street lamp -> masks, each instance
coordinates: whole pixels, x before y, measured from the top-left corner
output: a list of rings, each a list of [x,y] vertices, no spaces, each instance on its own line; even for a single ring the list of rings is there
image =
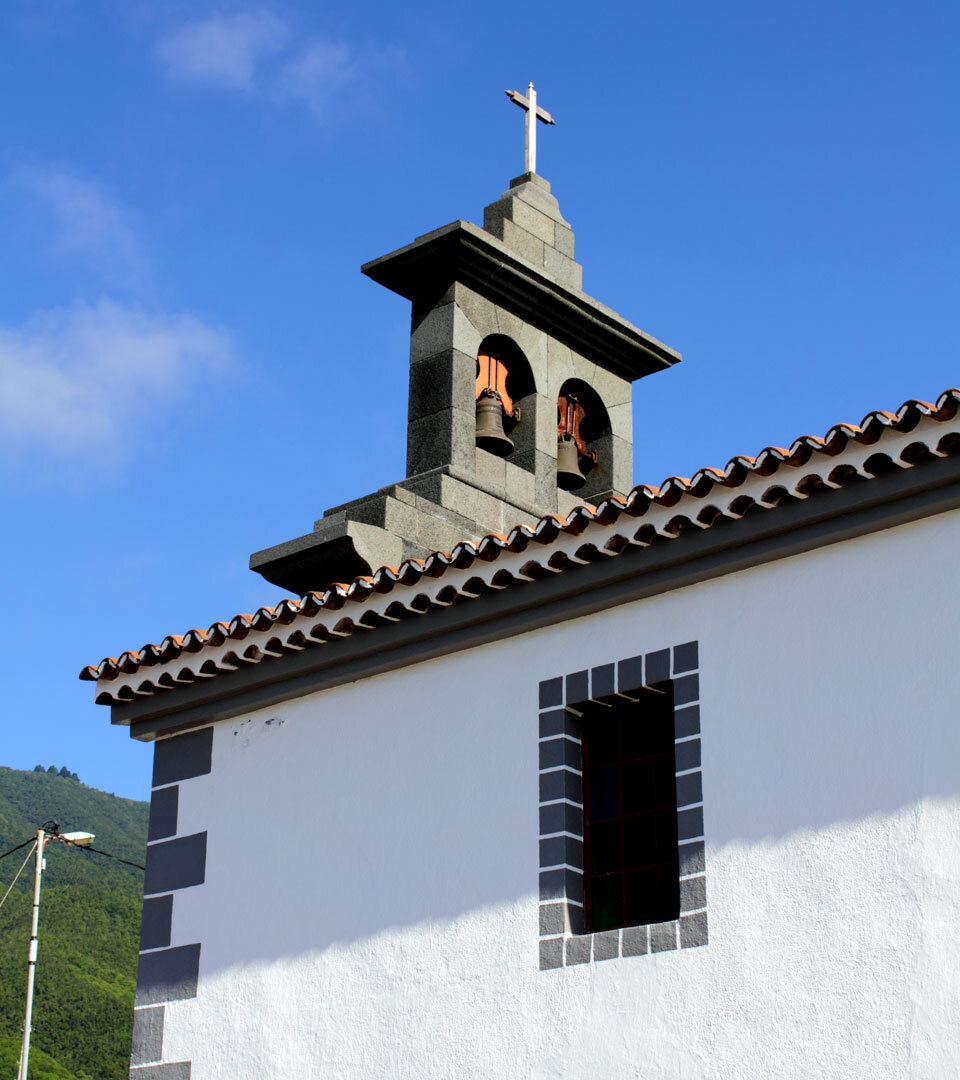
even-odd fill
[[[38,829],[36,845],[35,874],[31,929],[28,958],[28,976],[25,1018],[21,1054],[17,1080],[27,1080],[32,1018],[32,1012],[38,944],[38,932],[39,910],[42,871],[45,867],[44,847],[47,841],[57,841],[77,846],[89,846],[95,837],[92,833],[79,831],[60,834],[57,822],[48,821]]]

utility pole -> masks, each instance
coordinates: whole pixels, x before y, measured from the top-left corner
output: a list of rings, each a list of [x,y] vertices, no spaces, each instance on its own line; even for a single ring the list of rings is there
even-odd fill
[[[28,959],[28,975],[25,1017],[19,1070],[17,1080],[27,1080],[32,1018],[32,1012],[38,944],[38,929],[41,880],[42,872],[45,864],[44,851],[46,836],[45,827],[39,827],[37,834],[33,906]]]
[[[28,1069],[32,1022],[32,1015],[38,945],[39,909],[42,873],[45,868],[45,845],[48,839],[72,845],[84,847],[89,846],[95,837],[93,833],[83,832],[60,833],[58,823],[49,820],[37,830],[34,891],[28,961],[28,974],[25,1016],[20,1061],[16,1080],[28,1080]]]

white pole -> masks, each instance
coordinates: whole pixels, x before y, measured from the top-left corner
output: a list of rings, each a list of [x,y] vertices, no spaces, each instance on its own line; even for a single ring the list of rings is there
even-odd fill
[[[44,847],[46,836],[44,829],[40,828],[37,835],[34,892],[28,962],[28,974],[26,1006],[21,1055],[17,1080],[27,1080],[32,1018],[32,1012],[38,944],[38,927],[41,881],[44,859]]]
[[[526,130],[526,173],[536,173],[536,133],[537,116],[536,93],[532,81],[528,87],[528,103]]]

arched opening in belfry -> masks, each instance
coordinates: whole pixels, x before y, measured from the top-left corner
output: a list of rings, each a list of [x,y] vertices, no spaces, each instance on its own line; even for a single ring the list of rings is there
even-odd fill
[[[590,474],[603,464],[604,455],[609,456],[611,427],[608,413],[600,397],[591,386],[579,379],[568,379],[561,386],[557,403],[557,485],[565,490],[576,491],[589,485]]]
[[[531,367],[519,346],[508,336],[497,334],[486,337],[479,347],[476,366],[476,444],[479,449],[506,459],[531,472],[535,466],[535,384]]]

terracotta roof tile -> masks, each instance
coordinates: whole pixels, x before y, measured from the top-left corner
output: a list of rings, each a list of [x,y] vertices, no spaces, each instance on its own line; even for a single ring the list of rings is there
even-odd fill
[[[348,636],[404,619],[422,617],[432,609],[568,571],[575,566],[615,557],[626,548],[668,541],[691,529],[707,529],[722,518],[735,519],[804,498],[821,488],[868,482],[876,475],[960,451],[960,430],[941,432],[930,426],[922,437],[889,446],[889,452],[860,453],[886,437],[910,434],[925,420],[939,425],[954,419],[960,409],[960,390],[948,389],[933,403],[910,399],[893,412],[879,410],[868,414],[859,425],[836,424],[823,437],[803,435],[787,447],[766,446],[755,458],[737,454],[721,469],[706,466],[689,478],[670,476],[658,487],[640,484],[627,495],[603,499],[598,506],[581,505],[564,518],[550,513],[531,525],[520,524],[506,534],[490,533],[478,541],[464,540],[448,552],[437,552],[342,583],[247,614],[175,635],[83,668],[79,678],[106,684],[97,691],[96,702],[110,704],[168,692],[184,685],[275,656],[321,646],[332,638]],[[519,565],[495,566],[505,556],[521,556],[529,549],[533,556]],[[577,539],[594,526],[609,530],[581,542]],[[136,678],[143,668],[165,668],[147,678]],[[746,490],[753,478],[777,480]],[[349,601],[356,617],[338,614]],[[246,646],[239,644],[252,634],[258,637]],[[848,451],[848,460],[830,462]]]

